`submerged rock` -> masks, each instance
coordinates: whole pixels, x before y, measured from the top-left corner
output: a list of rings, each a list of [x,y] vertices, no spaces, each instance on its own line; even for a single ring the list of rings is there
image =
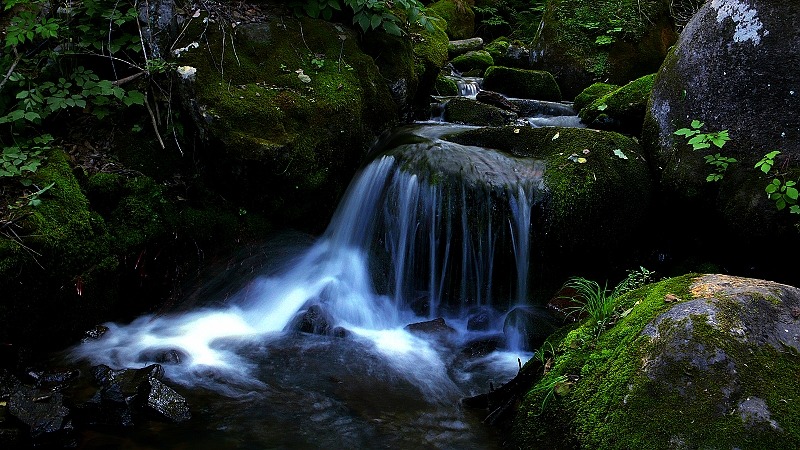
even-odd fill
[[[403,328],[414,334],[432,334],[445,336],[455,332],[456,330],[447,324],[444,319],[444,318],[441,317],[427,321],[409,324]]]
[[[300,331],[306,333],[327,335],[332,333],[333,329],[332,320],[332,316],[324,309],[322,305],[315,304],[302,311],[298,312],[292,321],[286,326],[286,330]]]

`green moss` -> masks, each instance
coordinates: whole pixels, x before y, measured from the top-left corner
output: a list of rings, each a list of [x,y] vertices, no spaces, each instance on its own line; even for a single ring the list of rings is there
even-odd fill
[[[238,28],[234,47],[231,40],[216,27],[190,26],[179,46],[188,45],[204,32],[209,44],[183,53],[178,63],[197,67],[196,82],[192,85],[204,117],[197,120],[217,148],[211,156],[212,174],[207,181],[218,185],[225,196],[251,209],[267,213],[296,226],[308,227],[297,222],[303,218],[317,222],[324,221],[358,165],[361,157],[377,135],[397,120],[397,106],[374,61],[359,49],[357,36],[353,32],[331,23],[306,18],[298,20],[285,18],[266,24],[245,24]],[[394,68],[410,73],[414,82],[414,70],[410,47],[403,53],[410,56],[403,65]],[[236,183],[230,183],[230,172],[237,173]]]
[[[488,52],[482,50],[480,51],[470,51],[463,55],[460,55],[454,58],[451,62],[454,68],[460,72],[466,72],[476,70],[480,72],[481,76],[486,69],[494,64],[492,57]]]
[[[630,309],[628,314],[596,339],[591,338],[585,325],[572,330],[560,341],[552,370],[538,382],[536,386],[543,386],[560,376],[577,375],[577,380],[566,395],[555,397],[545,408],[541,407],[546,391],[534,388],[527,395],[513,426],[514,444],[527,448],[534,448],[554,442],[567,442],[562,448],[588,448],[605,449],[628,448],[664,449],[679,448],[796,448],[800,439],[798,414],[800,407],[790,400],[800,395],[800,387],[786,381],[800,375],[797,353],[780,351],[768,346],[754,347],[744,341],[731,338],[727,329],[736,325],[743,305],[725,298],[716,300],[718,326],[711,325],[704,314],[696,314],[679,321],[664,319],[658,327],[659,339],[653,340],[641,331],[654,319],[674,305],[664,301],[665,294],[674,294],[685,300],[693,298],[690,287],[698,275],[689,274],[649,285],[627,294],[619,299],[621,310]],[[748,398],[762,398],[783,432],[776,432],[767,425],[745,426],[737,408],[738,402]],[[700,343],[710,357],[705,361],[653,360],[653,355],[680,355],[680,351],[658,348],[668,343],[683,342],[685,338]],[[649,366],[651,371],[662,371],[654,381],[642,369],[643,364]],[[738,377],[737,385],[725,384]]]
[[[443,76],[438,76],[436,82],[434,92],[435,95],[444,96],[455,96],[459,94],[459,90],[457,84],[453,79]]]
[[[495,39],[491,42],[485,46],[484,50],[490,54],[494,60],[499,60],[505,56],[507,51],[511,44],[507,38],[503,36]]]
[[[561,101],[561,93],[558,85],[550,72],[512,68],[497,66],[492,66],[485,70],[483,85],[483,89],[499,92],[510,97],[555,101]]]
[[[497,107],[466,98],[458,97],[449,100],[445,106],[445,120],[454,123],[485,126],[499,126],[507,123],[511,117],[509,113]]]
[[[428,11],[432,11],[438,16],[445,20],[447,24],[446,31],[448,37],[452,40],[456,40],[469,38],[473,36],[475,24],[475,16],[474,12],[467,2],[460,0],[438,0],[427,7]]]
[[[597,99],[613,91],[617,90],[620,86],[611,84],[598,82],[589,86],[576,96],[573,103],[573,106],[576,111],[579,111],[587,106]]]
[[[655,74],[650,74],[630,82],[623,86],[596,99],[590,104],[579,111],[579,115],[583,122],[606,129],[611,129],[639,136],[641,133],[647,105],[653,86]]]

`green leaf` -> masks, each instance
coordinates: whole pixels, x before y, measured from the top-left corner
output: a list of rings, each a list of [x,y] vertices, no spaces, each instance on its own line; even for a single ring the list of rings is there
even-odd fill
[[[380,26],[380,25],[382,21],[382,17],[379,15],[373,15],[370,20],[370,25],[372,29],[375,29]]]
[[[769,194],[771,194],[777,191],[778,187],[774,184],[768,184],[765,188],[765,192]]]
[[[682,128],[674,132],[675,135],[690,136],[692,136],[699,133],[699,131],[686,128]]]
[[[798,198],[798,191],[796,188],[792,187],[787,187],[785,196],[786,195],[789,199],[796,201]]]
[[[402,35],[402,31],[395,23],[386,21],[388,22],[383,22],[383,28],[386,33],[392,35],[396,36],[400,36]]]
[[[691,127],[695,129],[698,129],[704,126],[704,123],[699,121],[700,120],[693,120],[691,123]]]

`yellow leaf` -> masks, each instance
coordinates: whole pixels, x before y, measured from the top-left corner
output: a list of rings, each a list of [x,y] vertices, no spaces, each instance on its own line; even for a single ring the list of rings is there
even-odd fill
[[[577,162],[582,164],[587,162],[587,159],[582,157],[578,158],[577,157]]]

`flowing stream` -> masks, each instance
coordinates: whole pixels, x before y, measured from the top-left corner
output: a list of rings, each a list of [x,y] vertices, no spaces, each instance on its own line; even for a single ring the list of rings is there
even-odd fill
[[[165,436],[161,429],[143,429],[122,438],[97,432],[85,447],[115,446],[173,448],[489,448],[499,447],[501,439],[479,421],[483,418],[461,407],[459,400],[510,380],[531,355],[506,339],[503,330],[504,313],[527,298],[530,253],[534,247],[530,227],[543,186],[541,162],[513,158],[495,151],[454,144],[439,138],[468,127],[432,122],[401,129],[354,178],[325,233],[313,242],[269,264],[269,270],[247,282],[232,299],[207,299],[208,306],[171,314],[143,316],[128,324],[110,323],[104,336],[71,349],[74,359],[119,368],[163,364],[168,381],[178,386],[193,408],[193,419]],[[428,332],[411,331],[407,325],[442,317],[448,326]],[[314,321],[317,333],[300,332],[302,323]]]

